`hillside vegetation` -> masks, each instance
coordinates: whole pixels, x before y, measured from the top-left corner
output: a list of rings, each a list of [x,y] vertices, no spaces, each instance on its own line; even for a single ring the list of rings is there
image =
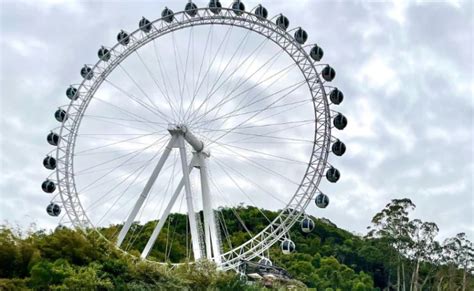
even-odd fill
[[[474,261],[474,252],[472,245],[462,233],[441,243],[435,239],[438,231],[437,224],[408,219],[408,215],[415,207],[409,199],[394,200],[374,216],[368,235],[364,237],[358,236],[337,227],[327,220],[314,218],[316,226],[312,233],[303,234],[297,224],[290,232],[291,239],[296,243],[296,252],[284,256],[277,245],[268,254],[275,265],[285,268],[293,278],[315,290],[474,290],[474,280],[471,274]],[[141,261],[116,249],[94,232],[87,234],[61,226],[51,233],[40,230],[30,230],[25,233],[4,224],[0,230],[0,290],[36,289],[131,290],[181,289],[200,290],[208,289],[229,290],[259,290],[265,287],[259,282],[249,283],[234,272],[217,272],[213,264],[204,260],[196,264],[184,264],[175,268]],[[154,259],[187,262],[189,242],[186,238],[187,230],[186,217],[180,214],[173,214],[171,220],[173,227],[164,228],[151,254]],[[249,231],[255,232],[263,228],[267,221],[255,207],[242,207],[232,209],[222,209],[222,214],[227,217],[227,231],[231,234],[229,244],[236,245],[247,239],[248,233],[238,223],[231,220],[231,211],[235,211],[246,221],[252,221]],[[135,223],[134,228],[140,229],[137,236],[128,238],[128,248],[131,253],[137,253],[145,244],[156,222],[151,222],[143,227]],[[111,226],[100,231],[106,236],[112,236],[119,226]],[[277,216],[276,212],[262,210],[269,219]],[[297,282],[292,282],[293,286],[304,286]],[[165,243],[172,237],[173,245]],[[274,288],[287,287],[274,284]]]

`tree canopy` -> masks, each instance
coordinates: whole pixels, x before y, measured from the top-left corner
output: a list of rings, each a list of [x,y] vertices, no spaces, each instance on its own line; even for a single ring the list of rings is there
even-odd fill
[[[271,248],[268,254],[274,265],[284,268],[295,279],[316,290],[474,290],[474,280],[472,274],[474,263],[474,247],[463,232],[441,243],[436,240],[438,228],[435,223],[409,219],[409,214],[416,206],[408,199],[395,199],[374,216],[367,236],[362,237],[339,228],[326,219],[311,218],[315,221],[315,229],[310,233],[303,233],[297,223],[288,234],[296,245],[296,252],[285,256],[278,245]],[[23,289],[45,290],[52,289],[89,289],[111,290],[120,289],[129,290],[183,289],[196,290],[212,289],[235,290],[258,290],[265,287],[260,283],[249,284],[236,273],[216,271],[214,264],[205,260],[195,264],[184,264],[176,268],[146,262],[125,254],[114,247],[95,232],[86,233],[59,226],[55,231],[30,230],[26,233],[3,224],[0,229],[0,289],[12,290]],[[257,232],[266,225],[266,219],[262,218],[262,212],[270,219],[276,216],[277,212],[242,206],[234,209],[222,209],[221,214],[227,217],[227,231],[232,234],[229,238],[231,244],[236,245],[248,239],[248,231]],[[189,245],[186,216],[179,214],[172,214],[170,221],[174,228],[165,228],[158,241],[174,236],[173,246],[158,242],[150,254],[156,259],[186,262]],[[146,243],[148,232],[152,231],[156,222],[149,222],[142,227],[136,222],[133,227],[143,229],[140,233],[128,246],[132,253],[137,253]],[[235,219],[231,220],[233,212],[253,223],[245,230]],[[115,234],[120,225],[114,225],[100,230],[104,236]]]

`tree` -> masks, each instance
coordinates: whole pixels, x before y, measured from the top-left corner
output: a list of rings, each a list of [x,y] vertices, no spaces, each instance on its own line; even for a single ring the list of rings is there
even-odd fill
[[[447,239],[445,242],[445,250],[448,256],[448,262],[452,263],[457,267],[463,269],[462,291],[465,291],[468,283],[467,278],[468,274],[474,269],[474,246],[472,242],[468,240],[465,233],[458,233],[455,237]]]
[[[2,226],[0,230],[0,278],[7,278],[12,277],[15,275],[19,259],[20,254],[18,249],[16,245],[16,240],[15,236],[12,231],[4,226]]]
[[[289,255],[283,255],[278,244],[271,248],[267,254],[276,266],[285,268],[296,281],[277,283],[273,288],[305,285],[322,290],[375,290],[393,290],[395,285],[389,286],[390,276],[395,277],[392,271],[398,269],[398,275],[403,278],[404,268],[408,275],[407,286],[421,290],[457,291],[474,289],[473,276],[469,273],[472,267],[472,244],[461,234],[447,241],[442,255],[435,249],[439,244],[434,240],[437,230],[436,225],[416,220],[407,220],[407,213],[411,209],[409,201],[397,200],[387,206],[388,210],[379,213],[371,230],[371,237],[367,239],[338,228],[326,220],[313,218],[316,228],[312,233],[303,233],[297,223],[290,231],[291,238],[296,244],[296,251]],[[234,272],[223,272],[216,270],[215,265],[206,260],[197,264],[184,264],[177,268],[153,264],[125,254],[113,246],[113,234],[122,226],[114,225],[100,229],[112,242],[105,241],[95,232],[83,232],[62,227],[53,232],[37,231],[24,233],[9,226],[0,226],[0,277],[0,290],[33,289],[62,289],[171,290],[194,290],[198,289],[227,290],[260,290],[262,284],[249,285]],[[265,226],[259,210],[254,207],[241,207],[234,209],[227,208],[223,210],[229,221],[228,228],[230,241],[245,240],[248,233],[242,229],[239,222],[231,220],[234,210],[249,223],[253,232]],[[183,214],[175,214],[170,229],[162,234],[176,236],[172,248],[180,250],[174,261],[184,262],[186,253],[187,221]],[[140,250],[148,237],[139,235],[130,240],[130,254],[140,256]],[[167,258],[171,246],[165,243],[154,249],[154,254],[160,258]],[[268,218],[277,216],[276,212],[263,210]],[[397,245],[399,237],[405,240],[402,248]],[[465,249],[471,249],[471,261],[466,263],[469,254]],[[398,288],[404,288],[399,278]],[[148,227],[153,228],[155,222],[150,222]],[[136,223],[137,230],[142,227]],[[399,236],[405,232],[406,237]]]
[[[440,248],[439,244],[435,239],[435,238],[439,231],[438,226],[432,222],[423,222],[417,218],[408,223],[409,233],[411,243],[409,247],[408,252],[415,264],[412,273],[410,288],[410,290],[417,291],[419,287],[421,291],[437,266],[436,262],[440,256]],[[418,283],[419,279],[420,263],[426,262],[432,265],[432,270],[426,277],[421,285]]]
[[[91,265],[76,268],[71,275],[65,278],[61,287],[65,287],[65,289],[70,290],[112,290],[114,286],[109,278],[107,278],[101,270],[102,266],[96,263],[89,264]]]
[[[45,261],[41,261],[34,265],[31,270],[31,275],[30,286],[34,289],[42,290],[47,289],[51,286],[58,285],[62,284],[65,279],[74,274],[74,271],[70,264],[64,259],[59,259],[52,263]]]
[[[416,206],[410,199],[406,198],[402,199],[393,199],[390,203],[386,205],[384,209],[376,214],[372,220],[372,224],[369,228],[368,238],[379,238],[386,242],[395,251],[390,251],[390,255],[396,258],[397,280],[397,290],[405,290],[405,272],[403,259],[403,255],[410,244],[409,225],[409,220],[408,215],[410,210],[413,210]]]
[[[373,281],[368,275],[363,272],[357,273],[347,266],[338,262],[336,258],[332,257],[322,258],[320,267],[313,272],[316,279],[314,283],[317,290],[324,290],[328,288],[332,288],[335,290],[362,290],[364,291],[373,290]]]

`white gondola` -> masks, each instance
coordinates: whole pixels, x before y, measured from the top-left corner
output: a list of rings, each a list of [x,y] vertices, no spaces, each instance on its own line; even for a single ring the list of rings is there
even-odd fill
[[[304,217],[300,224],[301,228],[301,229],[304,233],[308,233],[312,232],[315,227],[315,224],[313,220],[312,219],[308,217]]]
[[[273,265],[272,261],[269,258],[263,257],[259,260],[258,264],[264,266],[271,266]]]
[[[289,239],[285,239],[281,244],[281,249],[283,254],[289,254],[295,251],[296,247],[294,242],[293,241]]]

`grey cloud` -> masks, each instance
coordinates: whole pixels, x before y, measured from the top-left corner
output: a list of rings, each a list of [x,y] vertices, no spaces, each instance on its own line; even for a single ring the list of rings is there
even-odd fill
[[[321,189],[331,195],[331,206],[322,211],[311,205],[308,210],[312,214],[328,217],[341,227],[363,233],[374,212],[382,208],[392,197],[411,197],[418,206],[413,216],[439,223],[443,237],[465,230],[473,237],[473,174],[472,31],[472,3],[464,0],[459,7],[440,2],[409,3],[401,12],[405,20],[402,24],[386,15],[394,8],[390,2],[324,1],[307,1],[299,6],[283,1],[263,1],[272,14],[282,12],[289,17],[292,26],[301,26],[309,32],[311,42],[319,43],[325,51],[324,61],[336,67],[337,76],[334,84],[344,91],[346,98],[338,109],[349,117],[349,126],[344,132],[335,132],[348,146],[348,153],[340,158],[332,156],[330,162],[341,170],[342,178],[339,184],[322,183]],[[78,82],[80,66],[96,61],[96,50],[101,46],[114,44],[116,34],[121,28],[132,32],[141,17],[156,18],[166,4],[177,12],[184,3],[165,1],[115,2],[80,2],[67,6],[54,5],[38,10],[39,5],[9,2],[2,3],[1,15],[1,161],[2,180],[0,186],[1,199],[0,218],[21,222],[27,215],[43,226],[53,226],[57,221],[46,216],[43,210],[50,197],[40,191],[39,184],[48,172],[41,167],[41,160],[51,148],[45,143],[46,132],[59,125],[51,118],[55,108],[67,102],[64,92],[69,84]],[[386,83],[380,71],[372,71],[372,64],[387,66],[393,73]],[[248,8],[256,6],[257,2],[245,1]],[[258,172],[249,169],[248,175],[257,176]]]

